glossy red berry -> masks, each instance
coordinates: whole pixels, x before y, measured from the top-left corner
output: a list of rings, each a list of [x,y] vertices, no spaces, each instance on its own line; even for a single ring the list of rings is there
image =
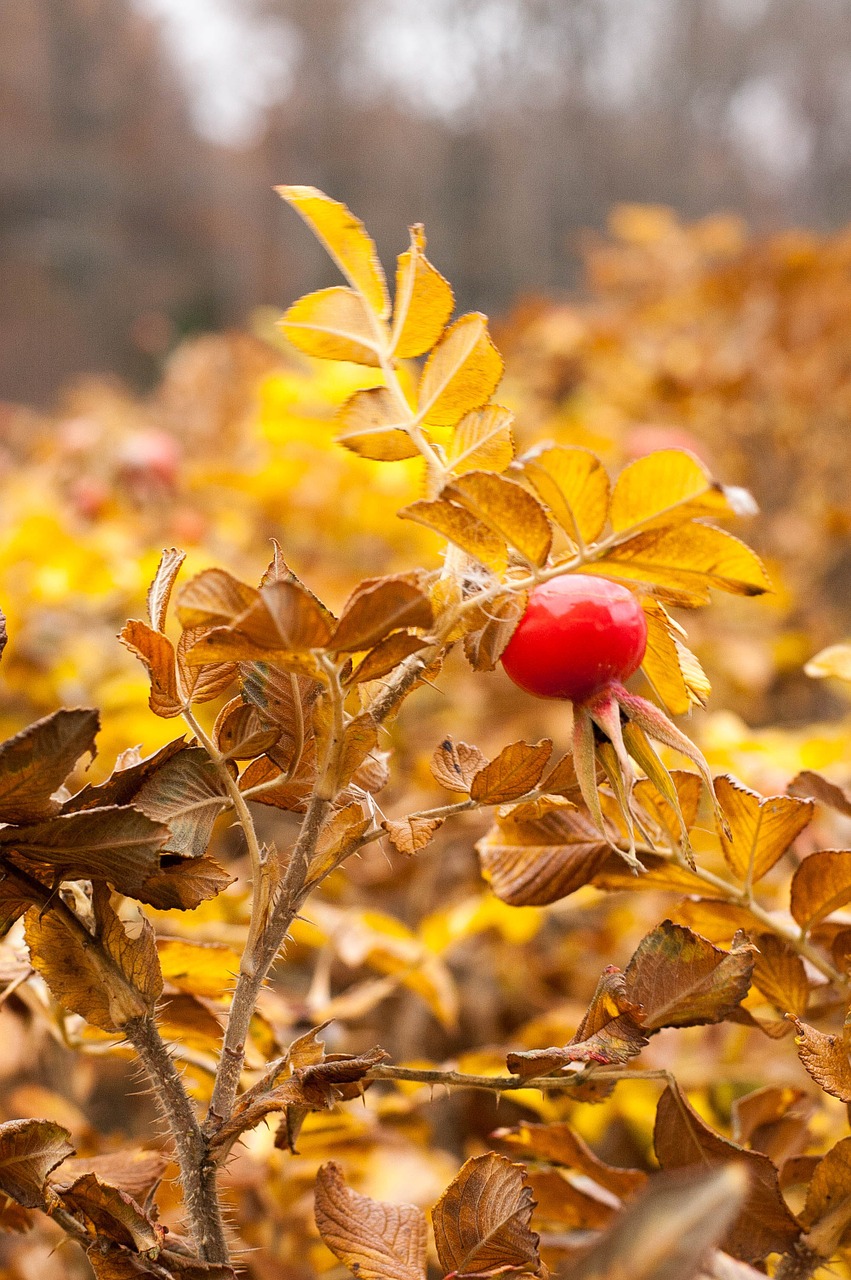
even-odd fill
[[[527,607],[501,659],[508,676],[525,691],[540,697],[569,699],[577,703],[584,702],[611,684],[622,682],[635,672],[644,657],[647,640],[647,623],[639,601],[626,587],[605,578],[570,573],[539,585],[530,594]]]

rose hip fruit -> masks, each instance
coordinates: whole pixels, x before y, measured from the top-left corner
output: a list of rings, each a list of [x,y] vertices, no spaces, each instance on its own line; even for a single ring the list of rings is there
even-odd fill
[[[644,656],[647,642],[647,624],[638,598],[624,586],[601,577],[570,573],[536,586],[530,594],[525,611],[502,656],[503,667],[511,679],[524,690],[539,697],[566,699],[582,704],[613,683],[620,684],[636,671]]]

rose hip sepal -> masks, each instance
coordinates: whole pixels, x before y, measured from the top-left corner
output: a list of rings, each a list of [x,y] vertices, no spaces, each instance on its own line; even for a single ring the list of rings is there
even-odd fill
[[[671,722],[659,707],[626,689],[623,682],[639,668],[646,650],[647,625],[641,603],[627,587],[607,579],[581,574],[566,574],[536,587],[501,659],[506,673],[520,687],[535,696],[570,700],[574,707],[573,760],[581,793],[596,826],[609,839],[597,789],[597,765],[601,764],[624,820],[629,842],[628,851],[618,850],[636,873],[644,868],[635,854],[635,827],[641,816],[634,813],[631,798],[635,779],[634,759],[678,815],[682,836],[682,849],[690,865],[695,865],[673,780],[649,741],[653,739],[685,755],[697,768],[712,796],[719,825],[725,829],[727,824],[717,804],[710,772],[702,753]]]

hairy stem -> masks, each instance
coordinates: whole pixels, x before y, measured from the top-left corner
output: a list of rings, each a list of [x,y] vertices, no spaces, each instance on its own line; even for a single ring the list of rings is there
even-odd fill
[[[241,961],[240,972],[250,971],[257,945],[259,935],[265,921],[268,904],[268,878],[264,872],[264,859],[258,841],[252,816],[245,798],[239,788],[238,782],[232,776],[223,757],[188,707],[184,712],[184,718],[188,726],[198,739],[217,768],[229,795],[230,801],[243,832],[252,870],[252,903],[249,930]]]
[[[154,1085],[155,1095],[169,1126],[179,1164],[188,1224],[198,1255],[204,1261],[225,1264],[230,1260],[217,1193],[215,1163],[210,1160],[207,1142],[179,1074],[152,1018],[143,1017],[129,1021],[124,1028],[125,1035],[136,1051]]]
[[[213,1132],[231,1115],[244,1062],[246,1037],[259,993],[302,902],[308,866],[315,850],[320,831],[331,805],[331,801],[314,795],[310,801],[276,901],[270,912],[267,924],[260,937],[251,972],[240,971],[230,1011],[221,1056],[205,1126],[206,1132]]]

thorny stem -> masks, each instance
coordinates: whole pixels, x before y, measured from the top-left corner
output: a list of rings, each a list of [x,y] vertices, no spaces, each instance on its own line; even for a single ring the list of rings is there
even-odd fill
[[[203,1261],[226,1264],[230,1259],[216,1188],[216,1164],[210,1159],[208,1144],[182,1082],[181,1078],[152,1018],[141,1017],[125,1023],[124,1032],[144,1065],[155,1088],[155,1095],[168,1123],[179,1163],[189,1229],[199,1256]]]
[[[427,1084],[432,1086],[459,1087],[495,1092],[516,1092],[524,1089],[551,1090],[574,1090],[593,1081],[612,1081],[616,1083],[626,1079],[659,1079],[670,1080],[670,1073],[664,1069],[628,1070],[576,1064],[582,1068],[566,1075],[537,1077],[472,1075],[453,1070],[401,1067],[390,1064],[378,1064],[363,1077],[365,1081],[386,1080]]]

